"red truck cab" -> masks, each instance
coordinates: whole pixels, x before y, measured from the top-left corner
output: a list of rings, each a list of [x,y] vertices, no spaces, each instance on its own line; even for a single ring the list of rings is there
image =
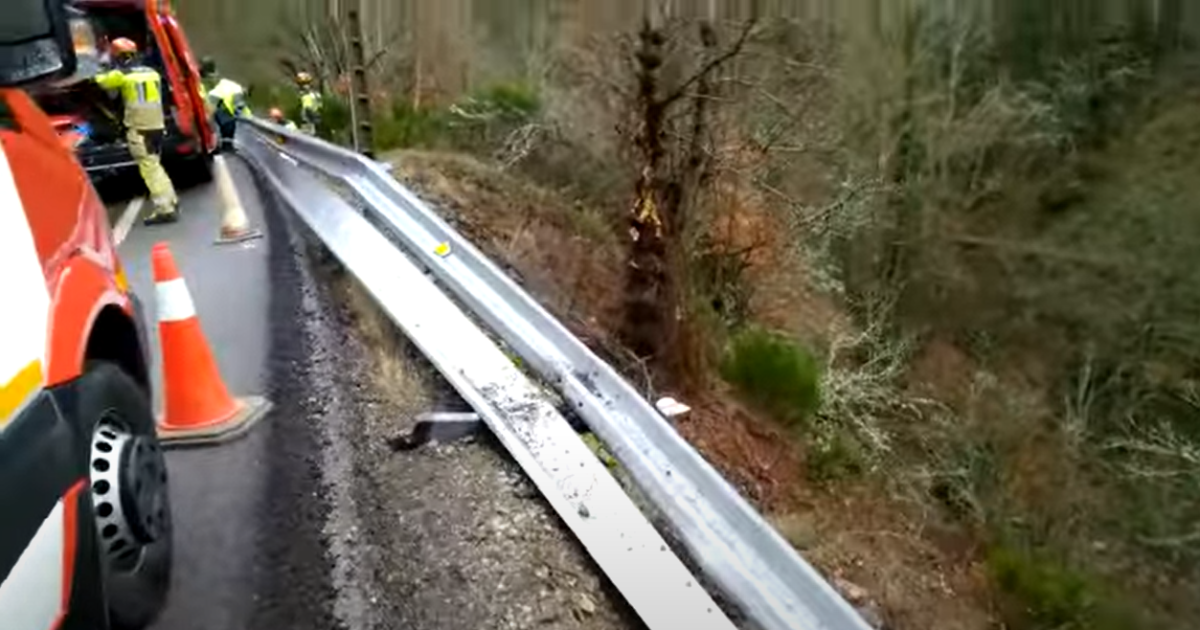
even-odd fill
[[[106,57],[109,43],[120,36],[137,43],[145,64],[158,70],[162,76],[167,125],[162,158],[174,178],[187,182],[208,181],[210,174],[211,160],[219,141],[205,105],[205,93],[201,80],[198,63],[168,0],[72,0],[77,19],[86,20],[93,28],[100,57]],[[74,148],[81,163],[94,181],[135,171],[136,165],[126,146],[121,126],[121,104],[118,97],[109,94],[89,80],[101,69],[101,64],[84,64],[68,79],[40,86],[32,91],[40,106],[49,114],[65,144]]]
[[[73,75],[77,65],[71,22],[60,0],[0,3],[0,160],[0,256],[5,272],[0,283],[5,299],[0,307],[0,532],[0,626],[7,630],[132,630],[144,628],[154,620],[168,593],[172,553],[172,525],[165,462],[157,439],[151,400],[147,338],[137,298],[129,289],[100,198],[70,149],[63,145],[50,119],[21,88]]]

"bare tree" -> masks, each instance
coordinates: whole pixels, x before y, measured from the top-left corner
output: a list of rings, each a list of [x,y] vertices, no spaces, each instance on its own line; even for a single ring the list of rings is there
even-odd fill
[[[639,45],[635,56],[638,122],[633,141],[640,159],[640,172],[635,185],[635,200],[629,216],[630,250],[626,281],[623,335],[636,354],[652,359],[682,381],[690,381],[703,374],[703,353],[688,310],[690,255],[687,243],[694,229],[695,213],[700,194],[710,177],[712,151],[709,135],[715,92],[713,77],[724,65],[741,53],[753,30],[754,21],[745,22],[735,42],[723,48],[719,45],[717,28],[711,20],[704,19],[668,26],[659,12],[647,9],[638,38]],[[688,26],[695,29],[700,49],[700,64],[674,82],[664,78],[667,52]]]

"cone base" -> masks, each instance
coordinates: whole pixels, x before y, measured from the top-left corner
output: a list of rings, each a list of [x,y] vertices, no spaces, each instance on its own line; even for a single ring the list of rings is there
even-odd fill
[[[164,448],[176,448],[199,447],[224,443],[241,437],[248,433],[258,421],[262,419],[272,407],[272,403],[265,398],[254,396],[237,398],[238,410],[228,418],[210,425],[194,428],[175,428],[159,425],[157,429],[158,438]]]
[[[264,237],[262,232],[255,229],[249,228],[243,231],[227,234],[223,232],[218,239],[216,239],[215,244],[220,245],[227,245],[240,243]]]

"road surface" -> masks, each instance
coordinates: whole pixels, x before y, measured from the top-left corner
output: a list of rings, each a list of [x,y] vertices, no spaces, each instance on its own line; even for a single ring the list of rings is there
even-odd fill
[[[269,197],[262,196],[247,166],[235,158],[227,160],[244,209],[266,238],[237,246],[215,246],[221,202],[212,185],[183,192],[180,223],[146,228],[133,221],[137,200],[109,200],[131,284],[147,304],[147,323],[156,331],[149,249],[159,241],[169,242],[227,386],[236,395],[266,395],[276,406],[246,438],[220,447],[167,453],[176,526],[176,556],[170,600],[155,628],[162,630],[393,628],[431,630],[473,628],[635,628],[640,626],[521,473],[487,435],[470,441],[394,453],[387,441],[412,425],[416,413],[462,408],[462,403],[371,307],[367,299]],[[160,391],[157,345],[154,350],[156,392]]]

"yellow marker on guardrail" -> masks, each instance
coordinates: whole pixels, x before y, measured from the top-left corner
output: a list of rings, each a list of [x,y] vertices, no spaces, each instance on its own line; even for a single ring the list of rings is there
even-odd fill
[[[448,257],[451,252],[451,248],[449,242],[442,242],[434,249],[434,253],[438,256],[444,258]]]

